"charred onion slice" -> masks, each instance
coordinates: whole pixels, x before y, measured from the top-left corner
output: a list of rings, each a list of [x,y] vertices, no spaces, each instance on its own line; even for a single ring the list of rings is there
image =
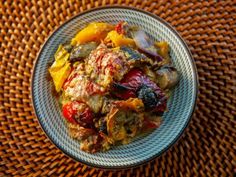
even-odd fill
[[[158,61],[162,61],[163,59],[158,53],[157,49],[154,45],[154,41],[151,40],[143,30],[137,29],[135,30],[133,30],[131,34],[132,34],[134,40],[140,52],[141,52],[147,55],[147,56],[152,58]]]

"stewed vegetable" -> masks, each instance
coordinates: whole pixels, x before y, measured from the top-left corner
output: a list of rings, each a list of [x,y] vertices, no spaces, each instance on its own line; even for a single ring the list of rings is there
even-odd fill
[[[54,62],[49,69],[56,91],[60,94],[59,101],[61,105],[62,113],[67,123],[70,136],[80,141],[80,148],[84,151],[91,153],[108,150],[113,146],[119,144],[127,144],[136,136],[146,131],[149,131],[159,127],[161,123],[161,117],[167,109],[167,101],[169,96],[165,95],[179,82],[179,74],[175,67],[171,64],[171,60],[168,43],[164,41],[157,42],[152,39],[140,28],[128,25],[126,22],[121,22],[116,25],[99,22],[94,22],[89,24],[75,35],[71,42],[59,46],[54,56]]]
[[[160,88],[165,89],[169,89],[173,87],[178,83],[179,79],[179,75],[177,71],[173,66],[167,66],[169,65],[165,66],[164,66],[157,71],[157,81],[160,87]]]

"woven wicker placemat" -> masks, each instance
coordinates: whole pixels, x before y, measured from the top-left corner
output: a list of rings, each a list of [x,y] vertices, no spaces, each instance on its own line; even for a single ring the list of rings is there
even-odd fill
[[[104,0],[62,1],[55,2],[46,0],[20,1],[5,1],[1,0],[0,6],[0,85],[0,176],[110,176],[199,176],[233,176],[236,172],[236,49],[236,0],[202,2],[194,1],[162,2],[138,0]],[[34,61],[39,50],[49,34],[67,19],[87,9],[111,4],[128,5],[149,11],[163,18],[175,27],[186,41],[190,48],[197,66],[200,85],[199,96],[195,113],[189,126],[180,140],[167,152],[160,157],[149,163],[133,169],[116,171],[106,171],[88,167],[67,157],[48,140],[41,129],[33,112],[32,104],[30,100],[30,79]]]

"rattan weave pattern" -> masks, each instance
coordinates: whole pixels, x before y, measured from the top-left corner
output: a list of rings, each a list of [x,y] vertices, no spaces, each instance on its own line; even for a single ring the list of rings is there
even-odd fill
[[[113,0],[53,1],[44,0],[34,1],[5,1],[1,0],[0,7],[0,93],[0,176],[127,176],[233,176],[236,172],[236,51],[236,1],[214,1],[204,2],[192,1],[164,2],[133,0]],[[89,167],[74,161],[66,156],[50,142],[41,129],[34,114],[30,97],[30,78],[36,56],[48,35],[66,20],[82,11],[95,7],[112,4],[125,5],[137,7],[151,12],[161,17],[174,26],[186,41],[190,48],[197,66],[200,84],[199,97],[195,113],[189,125],[181,139],[167,152],[157,159],[142,166],[130,170],[106,171]]]

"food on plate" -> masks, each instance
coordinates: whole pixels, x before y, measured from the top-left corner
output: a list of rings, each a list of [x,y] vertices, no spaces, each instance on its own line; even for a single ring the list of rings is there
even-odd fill
[[[77,33],[73,39],[71,40],[71,44],[74,45],[79,44],[77,45],[82,44],[93,41],[99,42],[104,39],[107,35],[107,33],[113,29],[114,29],[114,25],[113,25],[106,23],[102,23],[94,22],[89,24],[87,24],[89,25]]]
[[[59,100],[63,116],[67,122],[69,134],[80,142],[80,148],[84,151],[91,153],[108,150],[114,146],[120,144],[127,144],[135,137],[144,132],[150,131],[160,126],[163,114],[167,109],[167,103],[170,91],[179,82],[179,74],[176,68],[172,65],[170,56],[168,43],[164,41],[153,41],[146,32],[139,28],[122,21],[116,25],[98,22],[93,22],[88,25],[77,33],[70,43],[60,44],[54,56],[54,61],[49,70],[55,89],[60,95]]]

